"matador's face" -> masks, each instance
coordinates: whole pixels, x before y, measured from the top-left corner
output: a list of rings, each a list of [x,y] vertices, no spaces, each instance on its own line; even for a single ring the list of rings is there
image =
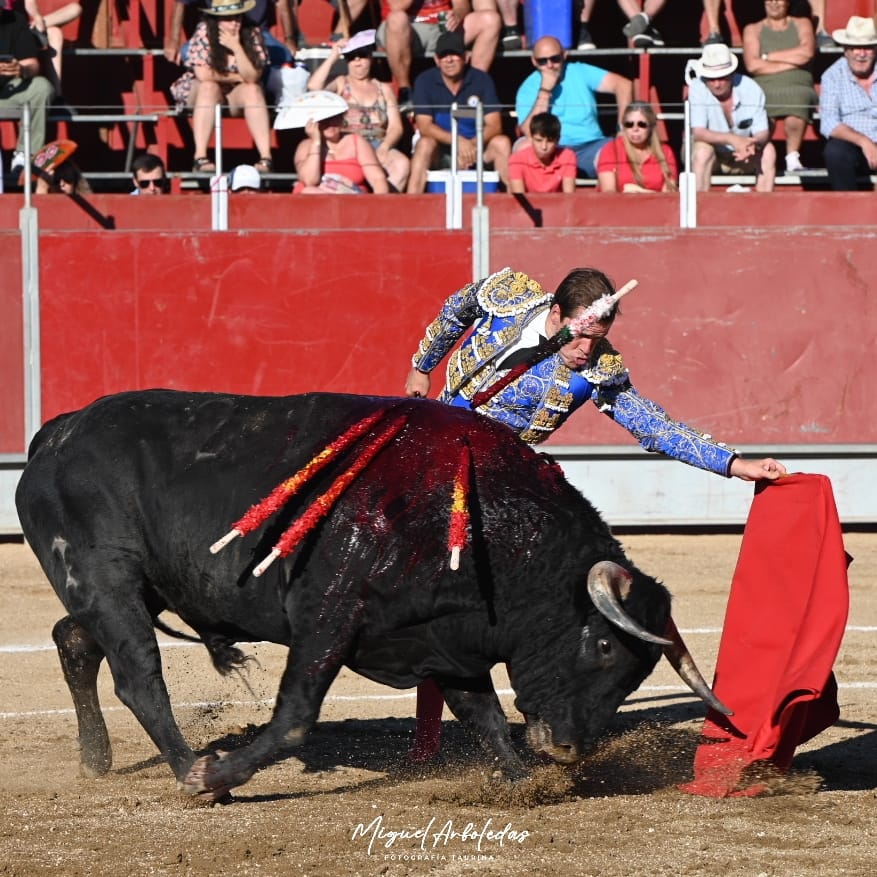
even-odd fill
[[[591,324],[586,330],[584,335],[577,338],[560,348],[558,354],[565,365],[572,370],[578,371],[587,365],[599,340],[607,336],[612,324],[612,320]],[[549,337],[573,320],[583,316],[585,312],[584,308],[579,309],[570,317],[562,317],[559,305],[554,304],[545,323]]]

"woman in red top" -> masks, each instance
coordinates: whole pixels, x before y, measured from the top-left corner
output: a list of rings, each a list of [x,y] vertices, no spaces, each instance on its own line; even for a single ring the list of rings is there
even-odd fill
[[[370,191],[380,194],[389,193],[389,188],[386,175],[371,144],[361,135],[353,133],[343,134],[344,115],[344,110],[337,115],[321,120],[309,119],[305,126],[305,136],[296,149],[294,161],[299,180],[293,190],[294,193],[314,194],[319,193],[358,194]],[[317,91],[310,94],[321,95],[326,93]]]
[[[605,192],[674,192],[678,190],[678,173],[676,159],[669,146],[660,142],[657,132],[657,117],[651,104],[641,101],[633,101],[625,109],[622,120],[622,133],[612,143],[608,143],[601,151],[597,164],[599,190]]]

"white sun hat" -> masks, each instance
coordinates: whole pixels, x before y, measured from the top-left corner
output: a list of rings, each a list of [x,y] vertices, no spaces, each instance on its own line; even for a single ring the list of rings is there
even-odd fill
[[[727,45],[719,43],[705,45],[700,59],[694,62],[693,67],[697,75],[703,78],[720,78],[729,76],[737,69],[738,60]]]
[[[376,39],[376,29],[370,29],[357,32],[346,43],[341,50],[341,54],[345,55],[367,47],[374,47]]]
[[[877,32],[873,18],[853,16],[848,20],[846,28],[833,31],[832,36],[835,42],[842,46],[877,46]]]
[[[298,128],[303,128],[309,120],[320,121],[345,113],[348,108],[347,102],[340,96],[332,92],[320,90],[307,92],[296,97],[290,104],[279,109],[273,125],[274,129],[279,130]]]

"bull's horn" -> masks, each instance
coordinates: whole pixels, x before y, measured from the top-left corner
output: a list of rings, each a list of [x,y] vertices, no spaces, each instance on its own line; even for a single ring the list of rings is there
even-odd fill
[[[672,646],[672,641],[655,635],[643,627],[625,612],[621,604],[621,595],[627,595],[632,578],[629,572],[619,565],[610,561],[601,561],[593,565],[587,576],[587,589],[595,608],[613,624],[630,634],[642,640],[668,647]]]
[[[696,665],[671,617],[668,621],[665,633],[671,643],[664,648],[664,653],[670,663],[686,684],[713,710],[728,716],[733,715],[733,711],[720,702],[707,684]]]

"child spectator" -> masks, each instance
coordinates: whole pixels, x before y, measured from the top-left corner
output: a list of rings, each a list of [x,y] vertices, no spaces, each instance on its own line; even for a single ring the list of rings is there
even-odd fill
[[[622,133],[613,141],[602,149],[598,159],[598,177],[600,190],[604,192],[674,192],[678,190],[678,173],[676,159],[669,145],[660,143],[657,130],[657,116],[650,103],[642,101],[632,101],[625,109],[622,120]]]
[[[538,113],[531,119],[529,144],[513,153],[509,161],[509,180],[511,193],[533,192],[538,193],[560,192],[575,193],[577,169],[575,152],[568,148],[559,146],[561,131],[561,121],[550,112]]]

